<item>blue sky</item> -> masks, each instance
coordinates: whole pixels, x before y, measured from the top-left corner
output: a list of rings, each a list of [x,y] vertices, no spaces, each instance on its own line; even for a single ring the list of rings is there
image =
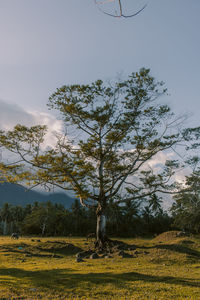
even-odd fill
[[[108,17],[100,12],[92,0],[0,0],[0,37],[1,41],[0,54],[0,126],[4,126],[5,122],[28,123],[29,115],[34,116],[36,112],[40,112],[42,122],[49,116],[44,113],[49,113],[46,106],[48,98],[54,90],[64,84],[81,83],[88,83],[99,78],[107,80],[112,78],[119,74],[125,75],[137,70],[141,67],[148,67],[156,78],[165,82],[170,94],[166,100],[178,114],[190,111],[192,115],[187,125],[199,125],[200,101],[199,91],[200,83],[200,0],[121,0],[125,11],[133,13],[147,2],[147,8],[135,18],[124,19]],[[113,3],[103,5],[105,9],[112,9]],[[36,117],[35,121],[39,122],[40,118]]]

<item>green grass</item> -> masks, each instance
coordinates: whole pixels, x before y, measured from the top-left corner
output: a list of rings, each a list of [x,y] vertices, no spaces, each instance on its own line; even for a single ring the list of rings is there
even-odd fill
[[[196,299],[200,299],[200,240],[198,237],[186,238],[174,238],[170,240],[124,239],[124,242],[131,245],[135,245],[138,255],[134,254],[134,251],[125,251],[135,256],[132,258],[122,258],[114,253],[112,258],[103,258],[94,260],[90,259],[84,259],[84,262],[77,263],[75,259],[75,254],[81,249],[87,249],[91,244],[87,244],[84,238],[41,238],[39,243],[35,237],[33,242],[30,238],[22,238],[16,241],[12,240],[8,237],[0,237],[0,299]],[[67,244],[68,243],[73,244],[76,248]]]

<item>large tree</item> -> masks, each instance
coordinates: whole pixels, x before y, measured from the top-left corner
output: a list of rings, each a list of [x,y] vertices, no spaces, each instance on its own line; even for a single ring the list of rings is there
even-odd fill
[[[167,93],[162,82],[157,82],[150,74],[149,69],[142,69],[138,72],[132,73],[127,79],[105,84],[100,80],[88,85],[73,85],[60,87],[49,99],[49,108],[58,110],[63,118],[65,134],[57,135],[57,144],[53,147],[45,150],[41,147],[47,130],[45,126],[36,126],[28,128],[19,124],[11,131],[6,132],[2,131],[0,137],[0,144],[13,153],[14,157],[19,156],[19,161],[15,164],[6,165],[2,163],[1,168],[4,175],[9,180],[17,180],[26,181],[33,185],[43,184],[47,186],[57,186],[67,190],[73,190],[83,206],[90,208],[96,206],[97,222],[97,246],[103,247],[106,240],[106,212],[110,201],[120,204],[149,199],[158,192],[173,193],[175,186],[171,179],[174,173],[174,169],[178,167],[177,161],[168,161],[161,167],[151,168],[151,163],[157,154],[173,148],[182,141],[189,142],[191,131],[180,128],[181,118],[176,118],[167,105],[158,102],[158,98]]]

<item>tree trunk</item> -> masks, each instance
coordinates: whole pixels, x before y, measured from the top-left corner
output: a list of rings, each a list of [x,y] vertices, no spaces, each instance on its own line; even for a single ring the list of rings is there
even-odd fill
[[[6,218],[3,222],[3,235],[7,235],[7,221]]]
[[[10,224],[10,229],[9,233],[12,234],[13,232],[14,224],[12,220]]]
[[[97,219],[96,236],[96,247],[102,249],[105,247],[105,242],[107,241],[106,230],[106,218],[105,213],[101,210],[100,209],[97,213]]]
[[[46,222],[44,222],[42,226],[42,236],[44,236],[46,227]]]
[[[45,234],[45,232],[47,224],[48,216],[46,217],[45,218],[41,227],[42,231],[42,236],[46,235]]]

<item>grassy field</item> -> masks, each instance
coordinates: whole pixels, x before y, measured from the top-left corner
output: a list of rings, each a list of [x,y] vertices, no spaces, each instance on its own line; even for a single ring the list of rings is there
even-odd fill
[[[124,252],[133,256],[130,258],[123,258],[119,256],[117,251],[112,253],[110,258],[86,259],[82,262],[77,262],[75,254],[92,246],[92,242],[87,243],[85,239],[81,238],[39,238],[33,238],[27,237],[12,241],[10,237],[0,237],[0,299],[196,299],[200,299],[200,238],[196,237],[186,237],[178,238],[171,233],[166,233],[154,239],[122,239],[125,243],[133,246]]]

